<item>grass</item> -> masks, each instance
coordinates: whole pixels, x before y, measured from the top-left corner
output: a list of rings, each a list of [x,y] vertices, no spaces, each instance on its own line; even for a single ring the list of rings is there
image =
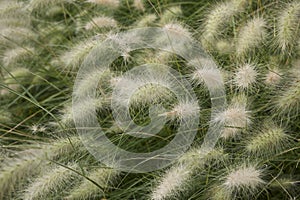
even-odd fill
[[[155,200],[172,199],[252,199],[300,199],[300,156],[300,4],[297,0],[265,1],[226,0],[222,1],[136,0],[0,0],[0,183],[0,200],[13,199],[105,199],[109,200],[130,199],[151,199]],[[96,97],[85,104],[76,105],[75,109],[87,108],[92,112],[95,105],[98,123],[113,143],[131,152],[149,152],[162,148],[173,140],[182,123],[186,127],[185,134],[195,130],[189,127],[196,127],[197,134],[189,150],[171,165],[163,169],[145,173],[132,173],[113,168],[98,161],[85,147],[77,133],[73,118],[72,93],[87,97],[90,88],[96,88]],[[221,83],[211,61],[206,56],[192,60],[186,60],[176,54],[155,49],[144,49],[133,51],[126,50],[126,41],[118,41],[117,33],[138,27],[159,27],[177,34],[194,38],[217,65],[223,78],[228,106],[220,113],[213,113],[209,89],[216,91]],[[91,51],[108,38],[113,39],[123,50],[123,54],[110,65],[108,70],[99,70],[82,81],[76,91],[73,91],[76,75]],[[181,94],[180,98],[166,86],[174,83],[163,76],[165,71],[144,78],[145,72],[139,72],[139,77],[130,77],[129,71],[147,62],[161,70],[160,65],[167,65],[189,83],[197,98],[195,102]],[[116,86],[127,88],[128,92],[145,81],[152,82],[136,89],[129,98],[128,115],[138,126],[132,126],[128,123],[118,124],[115,118],[125,116],[112,110],[111,101],[118,93],[113,93]],[[134,131],[156,119],[151,110],[153,105],[165,106],[158,117],[166,117],[162,130],[152,127],[157,134],[148,138],[138,138],[126,134],[128,128],[135,127]],[[211,123],[225,125],[215,148],[206,155],[200,148]],[[127,91],[114,101],[121,107],[127,101]],[[195,116],[200,123],[194,126],[184,124]],[[82,110],[81,120],[89,121],[89,113]],[[129,41],[139,41],[136,36],[129,36]],[[120,79],[125,74],[128,80]]]

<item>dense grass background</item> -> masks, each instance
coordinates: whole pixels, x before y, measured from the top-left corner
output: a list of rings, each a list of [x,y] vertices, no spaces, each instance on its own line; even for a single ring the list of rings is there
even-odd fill
[[[0,199],[157,199],[279,199],[300,199],[300,168],[300,5],[299,1],[259,1],[234,0],[224,1],[119,0],[0,0],[0,186]],[[228,108],[215,119],[224,123],[225,128],[215,150],[204,157],[198,150],[207,131],[210,118],[210,101],[207,89],[201,80],[201,76],[210,76],[209,70],[196,71],[189,67],[189,61],[168,53],[149,49],[133,52],[117,59],[103,76],[99,77],[99,98],[96,105],[100,124],[115,144],[124,143],[123,147],[135,152],[150,151],[160,148],[168,143],[174,136],[178,127],[178,120],[185,115],[177,110],[159,134],[160,138],[136,139],[130,136],[125,137],[122,131],[114,122],[110,105],[110,98],[114,84],[120,75],[138,65],[146,63],[163,63],[175,69],[190,81],[199,100],[200,112],[200,122],[197,136],[190,150],[179,160],[167,169],[143,174],[127,173],[112,169],[100,163],[85,149],[76,133],[72,116],[72,98],[73,86],[77,72],[84,59],[93,48],[115,33],[137,27],[170,27],[181,33],[189,34],[201,43],[203,48],[215,61],[222,72],[224,78],[228,103]],[[151,104],[160,102],[172,111],[178,102],[172,93],[165,88],[149,86],[140,89],[132,99],[131,113],[137,123],[143,125],[149,122],[148,109]]]

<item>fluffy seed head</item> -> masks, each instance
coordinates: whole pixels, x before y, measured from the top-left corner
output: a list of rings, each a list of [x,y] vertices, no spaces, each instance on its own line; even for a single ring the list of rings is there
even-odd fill
[[[300,111],[300,83],[299,79],[300,77],[296,77],[292,82],[289,87],[286,88],[277,95],[276,96],[274,100],[275,107],[275,111],[280,115],[285,115],[298,114]]]
[[[189,65],[193,66],[196,68],[194,72],[191,75],[191,79],[197,84],[203,84],[209,89],[213,89],[220,88],[222,85],[222,76],[219,71],[215,66],[215,65],[212,60],[208,59],[196,59],[198,60],[193,60],[189,62]]]
[[[11,49],[6,51],[3,56],[2,61],[4,66],[8,67],[9,66],[15,65],[23,60],[24,60],[32,55],[32,52],[34,52],[34,49],[29,47],[30,48],[26,48],[16,47],[18,48]]]
[[[44,199],[49,195],[54,192],[58,192],[60,189],[65,187],[69,185],[75,178],[77,174],[69,169],[65,167],[59,166],[52,169],[51,169],[44,174],[33,181],[26,189],[24,195],[24,200],[33,200]],[[68,168],[75,169],[79,167],[75,164],[68,164]]]
[[[198,103],[199,102],[191,102],[185,101],[187,102],[181,102],[174,106],[172,110],[161,115],[166,115],[166,116],[171,118],[172,119],[179,119],[179,121],[188,121],[189,119],[197,117],[199,114],[200,109]]]
[[[236,52],[238,56],[241,56],[248,52],[257,47],[263,42],[266,37],[267,32],[266,31],[266,23],[264,19],[259,17],[251,20],[243,27],[241,29],[238,36],[237,41],[236,48]]]
[[[96,28],[113,28],[117,27],[117,23],[113,18],[104,16],[100,16],[102,17],[96,17],[94,18],[89,22],[85,25],[85,29],[87,30],[90,30]]]
[[[253,191],[263,184],[264,182],[261,177],[263,176],[262,171],[257,169],[253,166],[249,165],[251,166],[243,166],[239,167],[231,172],[225,177],[225,182],[224,180],[223,186],[232,192],[241,190],[248,191]]]
[[[69,72],[78,69],[86,55],[91,51],[93,47],[95,47],[98,43],[98,42],[90,38],[86,40],[82,42],[81,42],[73,47],[71,49],[60,56],[59,61],[62,62],[63,66],[67,72]]]
[[[278,21],[278,25],[277,30],[278,28],[277,39],[277,43],[278,47],[282,50],[280,51],[288,53],[290,52],[286,50],[288,50],[296,44],[298,38],[300,33],[299,29],[300,23],[299,24],[300,18],[300,3],[297,1],[291,2],[293,3],[288,4],[286,8],[281,12]]]
[[[73,188],[73,189],[66,198],[67,200],[71,200],[88,199],[99,197],[99,195],[104,195],[103,191],[98,186],[86,179],[84,179],[81,183]],[[94,170],[87,175],[87,177],[94,181],[103,188],[107,190],[108,190],[111,185],[113,185],[119,175],[119,172],[113,169],[104,168],[101,168]]]
[[[172,94],[167,88],[159,86],[159,85],[152,84],[148,84],[138,90],[130,99],[131,105],[136,108],[143,107],[147,105],[149,105],[159,103],[173,99],[173,95]]]
[[[17,43],[18,45],[23,44],[26,42],[30,41],[36,37],[35,33],[33,33],[30,29],[21,27],[12,27],[14,28],[8,27],[4,27],[6,28],[0,29],[0,44],[6,47],[15,47]]]
[[[180,164],[173,167],[166,172],[162,177],[159,183],[154,189],[151,194],[151,199],[154,200],[163,200],[169,197],[174,196],[179,193],[179,191],[183,190],[184,186],[187,184],[189,179],[190,179],[191,173],[190,168],[185,165],[180,165]]]
[[[87,2],[97,4],[103,6],[115,8],[119,7],[120,1],[118,0],[86,0]]]
[[[180,24],[176,23],[167,23],[169,24],[165,24],[163,27],[163,29],[167,29],[165,30],[178,34],[180,36],[191,37],[191,34],[189,30]]]
[[[161,24],[170,23],[170,22],[175,20],[178,16],[182,15],[182,12],[181,7],[177,6],[172,7],[168,8],[167,8],[166,12],[165,10],[161,17],[160,22]]]
[[[137,27],[143,27],[152,25],[157,18],[158,17],[154,14],[146,14],[148,15],[144,15],[139,21],[137,21],[136,25],[137,23]]]
[[[280,82],[282,78],[281,75],[282,75],[280,71],[278,70],[280,69],[275,68],[270,70],[269,70],[267,74],[265,76],[265,84],[272,86],[276,85]]]
[[[234,50],[234,46],[233,43],[227,40],[218,40],[215,45],[216,50],[220,53],[220,54],[225,55],[231,54]]]
[[[226,2],[222,3],[221,3],[215,6],[212,10],[208,15],[205,21],[204,30],[201,41],[204,46],[207,47],[215,43],[215,40],[219,37],[222,32],[222,28],[224,28],[231,20],[231,18],[244,10],[246,5],[247,5],[247,1],[243,0],[238,1],[234,0]]]
[[[137,10],[144,12],[145,10],[145,8],[142,0],[134,0],[133,5]]]
[[[213,122],[218,123],[224,124],[225,127],[223,131],[221,136],[225,139],[233,138],[237,136],[245,128],[251,123],[250,116],[250,111],[247,110],[246,106],[247,106],[246,102],[246,98],[242,96],[240,96],[234,98],[231,103],[226,110],[221,113],[217,114],[215,118],[214,117]]]
[[[179,158],[179,163],[181,163],[188,166],[192,170],[196,169],[198,170],[205,169],[206,166],[218,165],[228,159],[228,154],[226,154],[222,148],[216,148],[208,152],[208,153],[203,151],[203,149],[199,148],[194,148],[183,154],[183,156]]]
[[[254,65],[250,64],[246,63],[248,64],[245,64],[239,68],[237,70],[234,75],[235,75],[234,80],[235,85],[239,88],[243,90],[248,89],[249,89],[251,85],[252,85],[256,82],[256,78],[258,74],[256,70]]]
[[[29,5],[28,3],[28,8],[31,10],[39,9],[47,7],[49,7],[49,5],[54,5],[66,3],[72,2],[74,0],[30,0]]]
[[[39,160],[33,155],[23,155],[23,157],[19,159],[11,160],[8,161],[10,162],[6,165],[2,166],[2,168],[0,171],[0,199],[3,199],[11,197],[11,195],[15,190],[16,188],[26,181],[30,177],[40,172],[41,168],[41,164]]]
[[[246,149],[249,153],[261,156],[262,155],[267,155],[274,154],[278,153],[290,144],[290,137],[285,133],[284,129],[279,127],[272,123],[266,125],[264,129],[257,134],[257,135],[253,137],[247,142]]]

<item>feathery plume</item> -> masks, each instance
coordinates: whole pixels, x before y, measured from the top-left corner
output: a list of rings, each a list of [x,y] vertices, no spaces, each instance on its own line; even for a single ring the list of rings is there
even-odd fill
[[[178,36],[183,36],[191,38],[191,34],[192,35],[190,31],[182,25],[179,23],[168,23],[163,26],[163,29],[167,29],[165,30],[170,31],[174,33],[178,34]]]
[[[67,168],[62,166],[58,166],[48,170],[48,172],[47,172],[41,176],[33,180],[26,189],[23,195],[23,199],[26,200],[35,200],[44,199],[48,197],[52,193],[56,193],[68,185],[70,185],[72,181],[76,178],[77,174],[71,170]],[[68,164],[67,167],[68,167],[75,170],[79,167],[75,164]]]
[[[184,154],[179,160],[177,164],[176,164],[163,174],[159,181],[157,186],[152,190],[151,195],[151,199],[156,200],[160,200],[167,199],[170,197],[174,197],[178,196],[180,192],[184,192],[187,188],[189,183],[192,178],[192,175],[199,172],[199,170],[203,170],[207,166],[216,165],[226,160],[228,155],[224,153],[223,149],[214,149],[208,153],[203,152],[202,148],[193,148]]]
[[[0,199],[9,199],[14,191],[24,183],[28,178],[33,176],[39,173],[42,167],[42,162],[38,159],[36,159],[36,155],[24,155],[23,154],[22,158],[18,158],[13,160],[7,160],[8,162],[7,164],[3,165],[0,174]],[[32,154],[34,154],[37,152],[32,152]]]
[[[273,86],[277,85],[281,80],[282,78],[282,74],[278,68],[272,68],[274,69],[270,69],[267,74],[266,74],[264,79],[266,80],[264,81],[266,85]]]
[[[120,1],[118,0],[86,0],[86,2],[97,4],[103,6],[114,8],[118,8],[120,4]]]
[[[170,22],[175,20],[178,16],[182,15],[182,12],[181,7],[177,6],[172,7],[168,8],[163,12],[163,13],[160,18],[160,23],[163,24],[170,23]]]
[[[19,47],[12,49],[8,50],[5,52],[4,53],[2,60],[4,66],[6,67],[16,65],[23,60],[24,60],[31,56],[34,51],[34,49],[30,47],[25,48],[21,47]]]
[[[85,29],[87,30],[91,30],[97,28],[116,28],[117,26],[117,22],[113,18],[104,16],[99,16],[101,17],[96,17],[94,18],[89,22],[85,25]]]
[[[175,105],[171,111],[161,114],[171,118],[172,120],[177,119],[182,122],[182,121],[185,122],[198,116],[199,116],[200,109],[198,103],[199,102],[191,102],[188,101],[184,102],[180,102],[176,105]]]
[[[51,6],[51,5],[55,5],[67,3],[70,3],[75,0],[30,0],[29,4],[28,5],[28,9],[32,11],[32,10],[39,9],[40,9]]]
[[[6,48],[9,47],[13,46],[14,48],[16,45],[16,44],[20,45],[30,41],[35,38],[36,38],[36,34],[29,29],[27,28],[20,27],[16,27],[10,28],[12,27],[7,27],[5,28],[0,30],[0,45],[2,45],[6,47]]]
[[[234,169],[231,170],[227,175],[222,178],[222,184],[215,187],[213,187],[212,199],[218,200],[223,199],[221,200],[226,200],[237,199],[254,195],[257,190],[265,184],[264,180],[262,179],[263,175],[263,171],[258,169],[255,165],[249,164],[248,165],[244,164],[240,166],[239,166]]]
[[[300,23],[300,3],[297,1],[295,1],[291,3],[287,5],[287,6],[284,10],[280,12],[280,15],[278,19],[277,31],[277,35],[276,39],[278,47],[280,48],[282,52],[286,53],[290,53],[291,48],[296,44],[298,38],[300,33],[299,29]]]
[[[137,21],[136,24],[137,27],[145,27],[150,26],[156,21],[157,17],[155,14],[148,14],[143,16],[140,18],[141,19]]]
[[[89,39],[83,41],[79,43],[73,47],[71,49],[60,56],[59,61],[62,62],[63,65],[66,71],[69,72],[78,69],[85,57],[98,43],[99,45],[99,41],[96,41],[91,38],[87,38]]]
[[[219,79],[222,77],[218,69],[215,68],[215,65],[213,61],[209,59],[194,59],[196,60],[192,60],[187,64],[196,68],[194,71],[191,75],[191,77],[192,81],[198,85],[203,84],[209,89],[216,89],[221,87],[222,85],[222,79]]]
[[[234,46],[232,42],[230,42],[230,40],[221,39],[217,41],[215,45],[216,50],[221,54],[223,55],[227,55],[233,53],[234,51]],[[231,40],[233,40],[232,38]]]
[[[236,46],[236,52],[239,57],[244,55],[255,48],[256,48],[263,42],[267,35],[266,28],[266,23],[264,19],[260,17],[256,17],[258,18],[254,18],[247,22],[245,26],[241,28],[241,29],[238,35]]]
[[[248,140],[246,147],[246,151],[249,153],[259,156],[268,155],[272,155],[281,152],[284,148],[288,147],[291,142],[291,138],[286,134],[284,129],[277,126],[273,123],[269,123],[267,124],[266,124],[262,131],[261,131],[257,134]]]
[[[224,124],[225,128],[224,129],[221,136],[225,139],[233,138],[238,136],[242,131],[244,129],[251,123],[250,116],[250,111],[247,110],[247,101],[246,97],[242,96],[238,96],[233,98],[231,103],[226,110],[221,113],[217,114],[216,115],[213,119],[214,124],[215,123],[219,123]]]
[[[190,178],[191,174],[191,169],[186,165],[184,165],[178,164],[169,169],[162,177],[157,187],[152,191],[150,199],[155,200],[161,200],[165,199],[169,197],[175,196],[182,190],[184,190],[184,188]]]
[[[286,88],[277,95],[276,96],[274,100],[275,110],[276,113],[280,115],[287,115],[298,114],[300,111],[300,99],[299,101],[300,93],[300,80],[299,82],[300,77],[295,77],[292,81],[289,87]]]
[[[238,68],[234,75],[235,75],[234,79],[234,83],[238,88],[243,90],[248,89],[256,82],[256,78],[258,74],[258,73],[255,68],[255,65],[248,63],[247,63],[242,66]]]
[[[210,13],[208,15],[205,21],[205,23],[201,40],[202,44],[206,47],[208,47],[215,43],[216,39],[219,37],[222,32],[221,30],[226,26],[227,23],[231,21],[231,18],[244,11],[246,4],[247,6],[247,1],[245,0],[234,0],[230,1],[221,3],[214,7]]]
[[[85,179],[81,182],[81,184],[75,187],[65,199],[70,200],[81,200],[88,199],[105,196],[105,193],[110,189],[111,185],[113,185],[119,175],[119,172],[113,169],[105,168],[100,168],[90,172],[87,176],[88,178],[94,181],[100,186],[104,189],[105,190],[103,190],[89,180]]]
[[[145,10],[145,8],[142,0],[134,0],[133,5],[137,10],[144,12]]]

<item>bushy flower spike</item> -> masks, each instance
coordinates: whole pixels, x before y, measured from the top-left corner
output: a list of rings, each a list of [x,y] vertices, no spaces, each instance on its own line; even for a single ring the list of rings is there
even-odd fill
[[[257,156],[269,155],[273,155],[280,152],[291,144],[291,136],[287,135],[285,130],[271,122],[271,123],[266,124],[265,127],[254,136],[249,139],[245,148],[248,153],[253,154]]]
[[[277,95],[276,96],[274,100],[275,107],[274,110],[277,113],[275,114],[284,115],[291,115],[295,114],[297,115],[300,111],[300,81],[300,77],[295,77],[289,87],[286,88]]]
[[[300,18],[300,3],[297,1],[295,1],[291,3],[287,5],[287,6],[284,10],[279,13],[277,29],[277,34],[276,39],[278,47],[280,48],[282,52],[286,53],[290,53],[291,48],[297,43],[297,38],[298,40],[300,32],[299,30],[300,22],[299,24]]]
[[[135,8],[136,9],[140,11],[144,12],[145,10],[144,4],[142,0],[134,0],[133,5]]]
[[[267,35],[266,27],[266,23],[264,19],[260,17],[258,17],[252,19],[246,23],[244,27],[242,27],[240,31],[237,39],[236,48],[236,53],[239,57],[244,55],[247,53],[252,51],[260,45],[265,39]]]
[[[17,63],[22,61],[23,60],[27,59],[29,57],[33,55],[34,49],[30,47],[26,48],[21,47],[17,47],[17,48],[7,50],[4,54],[2,60],[3,65],[6,67],[10,66],[17,65]]]
[[[282,79],[282,75],[283,75],[281,71],[277,68],[273,68],[269,70],[268,70],[267,74],[265,76],[264,80],[265,84],[271,86],[275,86],[280,83],[280,82]]]
[[[202,44],[206,47],[208,47],[215,43],[215,40],[219,37],[222,32],[221,30],[228,24],[232,17],[233,17],[242,12],[247,4],[247,1],[243,0],[233,0],[225,2],[219,4],[212,9],[212,10],[208,15],[205,21],[204,29],[201,40]]]
[[[120,173],[114,169],[104,168],[100,168],[95,170],[94,170],[88,174],[87,175],[88,178],[96,182],[100,187],[99,187],[95,184],[89,180],[85,179],[78,185],[74,187],[70,193],[65,199],[70,200],[80,200],[89,199],[97,197],[105,196],[105,193],[110,190],[110,187],[112,187]]]
[[[73,171],[67,168],[69,168],[70,168],[74,170],[78,170],[78,168],[77,164],[68,164],[67,167],[60,166],[54,167],[41,176],[33,180],[25,190],[24,194],[22,195],[24,200],[36,200],[43,199],[47,198],[48,195],[51,195],[51,193],[56,193],[62,189],[66,187],[72,183],[78,175]]]
[[[198,172],[198,170],[202,170],[208,165],[212,165],[216,164],[225,160],[227,156],[222,149],[215,149],[208,153],[204,152],[199,148],[193,148],[184,154],[179,160],[177,164],[176,164],[163,174],[159,181],[157,186],[152,190],[151,195],[151,199],[156,200],[160,200],[167,199],[171,197],[178,197],[180,192],[185,192],[188,186],[193,174]]]
[[[227,175],[222,178],[223,179],[221,184],[213,188],[214,191],[211,198],[217,200],[222,200],[220,199],[226,200],[235,199],[253,196],[257,191],[260,188],[265,184],[265,182],[262,178],[264,174],[262,170],[258,169],[255,165],[249,164],[243,164],[243,165],[236,167],[230,171]]]
[[[97,4],[102,6],[114,8],[118,8],[120,4],[120,1],[118,0],[86,0],[86,2]]]
[[[182,12],[181,7],[177,6],[172,7],[168,8],[164,11],[164,12],[161,17],[160,22],[162,24],[170,23],[170,22],[175,20],[178,16],[182,15]]]
[[[89,22],[85,25],[85,29],[87,30],[91,30],[97,28],[116,28],[118,26],[116,20],[110,17],[104,16],[99,16],[101,17],[96,17],[94,18]]]
[[[233,98],[231,103],[226,110],[225,109],[222,113],[216,114],[216,115],[213,119],[214,124],[215,123],[220,123],[224,125],[225,127],[223,131],[221,136],[225,139],[233,138],[237,137],[241,133],[243,129],[247,128],[248,125],[251,124],[251,118],[250,111],[247,110],[247,101],[246,97],[242,96],[238,96]]]
[[[153,200],[163,200],[168,198],[169,197],[175,197],[180,191],[184,190],[185,185],[191,177],[191,170],[188,166],[184,165],[178,164],[169,169],[162,177],[159,183],[152,192],[150,198]]]
[[[239,89],[244,90],[250,89],[252,85],[256,83],[257,79],[258,73],[256,70],[256,69],[255,65],[248,63],[246,63],[237,69],[234,75],[234,79],[233,81],[234,83]]]

